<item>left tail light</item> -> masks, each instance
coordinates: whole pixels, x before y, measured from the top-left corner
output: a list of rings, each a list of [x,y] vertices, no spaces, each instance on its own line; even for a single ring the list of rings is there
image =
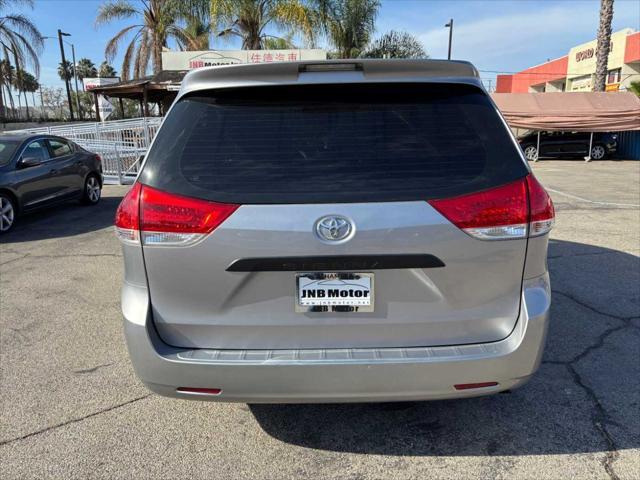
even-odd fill
[[[116,229],[117,235],[122,242],[149,245],[176,246],[184,246],[194,244],[214,230],[236,210],[239,205],[219,203],[188,197],[166,192],[136,183],[123,199],[116,213]]]

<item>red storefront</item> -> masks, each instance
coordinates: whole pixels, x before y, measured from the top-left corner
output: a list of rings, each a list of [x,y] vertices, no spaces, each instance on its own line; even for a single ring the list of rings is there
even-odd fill
[[[595,72],[595,40],[579,46],[573,47],[567,55],[527,69],[514,74],[504,75],[498,75],[496,83],[496,93],[521,93],[575,91],[591,91],[591,78]],[[607,90],[625,90],[632,81],[640,81],[640,32],[634,32],[630,28],[612,34],[612,52],[609,57],[609,74],[607,80]]]

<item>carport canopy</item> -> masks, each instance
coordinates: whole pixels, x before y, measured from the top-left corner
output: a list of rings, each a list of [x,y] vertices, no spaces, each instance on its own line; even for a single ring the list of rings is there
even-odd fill
[[[544,131],[603,132],[615,132],[631,130],[640,130],[640,98],[631,92],[549,92],[547,93],[495,93],[491,95],[510,127]]]

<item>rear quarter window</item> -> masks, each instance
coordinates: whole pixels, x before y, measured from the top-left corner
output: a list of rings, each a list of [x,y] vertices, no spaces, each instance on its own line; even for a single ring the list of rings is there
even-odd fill
[[[175,105],[166,119],[150,152],[141,176],[142,182],[167,191],[222,202],[253,204],[288,203],[326,203],[424,200],[468,193],[510,182],[527,174],[527,169],[507,130],[485,93],[472,85],[426,84],[363,84],[261,87],[201,92],[182,99]]]

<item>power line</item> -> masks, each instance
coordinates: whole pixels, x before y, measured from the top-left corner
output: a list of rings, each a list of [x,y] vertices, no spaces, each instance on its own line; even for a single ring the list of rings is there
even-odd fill
[[[577,72],[572,73],[568,72],[526,72],[522,71],[518,72],[507,71],[485,70],[479,70],[477,71],[485,73],[506,74],[516,74],[524,76],[527,75],[561,75],[565,76],[576,75],[576,76],[583,75],[588,75],[591,73]],[[628,76],[633,76],[640,75],[640,73],[635,73],[631,74],[624,74]]]

